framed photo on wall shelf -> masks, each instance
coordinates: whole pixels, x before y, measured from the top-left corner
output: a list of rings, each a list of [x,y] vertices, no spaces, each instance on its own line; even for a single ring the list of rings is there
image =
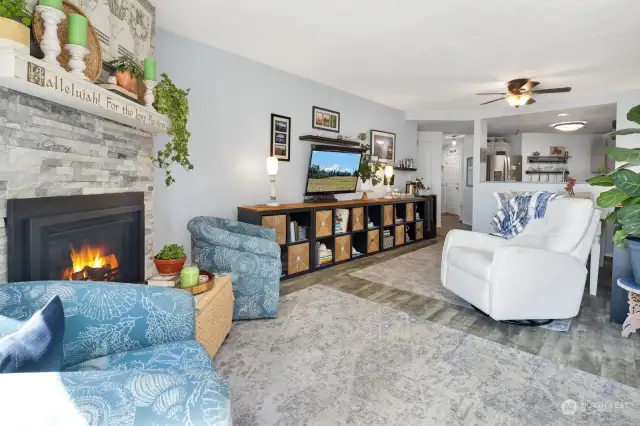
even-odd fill
[[[340,132],[340,113],[338,112],[314,106],[313,105],[312,112],[312,127],[315,129],[333,132],[338,133]]]
[[[383,163],[394,164],[395,155],[396,135],[395,133],[386,132],[377,130],[371,130],[370,139],[371,142],[370,153],[372,157],[378,157],[378,161]]]
[[[281,161],[290,161],[291,124],[291,118],[281,115],[271,114],[271,132],[270,151],[270,155],[277,157]]]

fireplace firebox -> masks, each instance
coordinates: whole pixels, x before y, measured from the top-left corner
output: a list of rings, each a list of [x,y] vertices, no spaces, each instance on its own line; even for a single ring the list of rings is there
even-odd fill
[[[144,193],[121,193],[113,194],[23,199],[12,199],[7,201],[8,269],[8,282],[46,280],[111,281],[133,283],[142,283],[144,279]]]

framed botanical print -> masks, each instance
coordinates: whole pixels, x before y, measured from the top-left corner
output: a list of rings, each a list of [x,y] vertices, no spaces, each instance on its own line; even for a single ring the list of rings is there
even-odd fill
[[[394,164],[395,152],[396,134],[377,130],[371,130],[370,140],[371,142],[370,151],[371,157],[378,157],[378,161],[383,163]]]
[[[340,131],[340,113],[338,112],[314,106],[313,105],[312,114],[312,127],[315,129],[322,130],[339,133]]]
[[[281,161],[290,161],[290,146],[291,124],[291,118],[284,116],[273,114],[271,116],[271,132],[270,155],[277,157]]]

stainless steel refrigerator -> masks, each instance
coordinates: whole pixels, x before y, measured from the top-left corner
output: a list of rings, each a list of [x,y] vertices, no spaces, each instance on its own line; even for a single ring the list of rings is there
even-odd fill
[[[487,160],[487,168],[486,181],[522,181],[523,156],[513,156],[498,154],[490,155]]]

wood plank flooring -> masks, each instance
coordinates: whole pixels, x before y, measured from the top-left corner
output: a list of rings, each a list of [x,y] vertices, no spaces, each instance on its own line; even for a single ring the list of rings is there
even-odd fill
[[[590,296],[586,287],[580,312],[573,320],[569,333],[557,332],[539,328],[521,327],[497,322],[474,311],[428,297],[348,275],[352,272],[434,244],[438,240],[430,240],[340,265],[311,274],[281,282],[281,296],[312,286],[320,284],[424,318],[430,321],[536,355],[638,388],[640,387],[640,336],[636,334],[625,340],[620,335],[620,325],[609,322],[609,306],[611,286],[611,263],[607,260],[599,275],[598,296]],[[444,232],[457,227],[457,217],[448,216],[443,224]]]

